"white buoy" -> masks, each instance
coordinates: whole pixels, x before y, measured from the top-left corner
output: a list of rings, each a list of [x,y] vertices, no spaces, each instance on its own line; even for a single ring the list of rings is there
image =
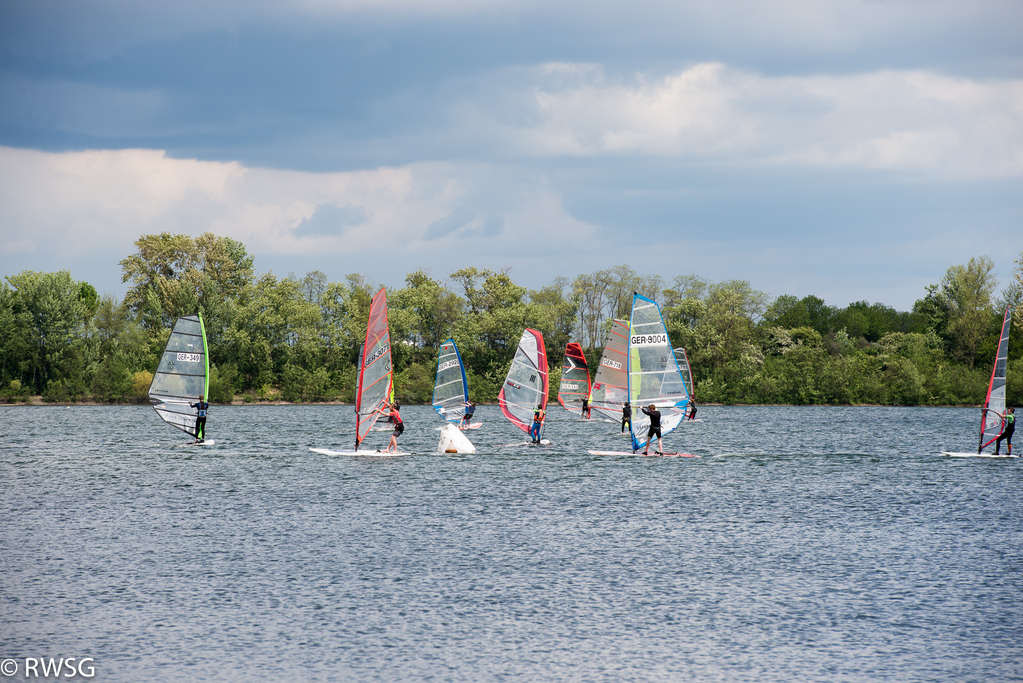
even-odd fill
[[[469,440],[462,431],[450,423],[446,423],[441,429],[441,434],[437,452],[443,453],[471,454],[476,452],[476,448]]]

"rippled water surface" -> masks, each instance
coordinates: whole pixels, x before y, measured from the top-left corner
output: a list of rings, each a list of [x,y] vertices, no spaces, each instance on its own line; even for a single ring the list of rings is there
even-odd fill
[[[701,458],[591,457],[586,449],[627,449],[616,424],[577,421],[555,407],[545,433],[554,445],[535,448],[490,405],[476,411],[485,426],[470,433],[478,455],[435,455],[439,420],[429,407],[407,407],[402,447],[420,454],[399,458],[322,456],[309,447],[349,449],[354,441],[351,406],[213,407],[207,429],[215,447],[179,447],[187,439],[145,407],[0,407],[0,520],[0,657],[94,657],[97,680],[612,681],[1001,681],[1023,679],[1023,465],[1020,460],[948,459],[939,452],[975,448],[977,409],[795,408],[702,407],[700,418],[666,438],[666,448],[690,451]],[[373,448],[386,444],[387,433],[372,433]]]

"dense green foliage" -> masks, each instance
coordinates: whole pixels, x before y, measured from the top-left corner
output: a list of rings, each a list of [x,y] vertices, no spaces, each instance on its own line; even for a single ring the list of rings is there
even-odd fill
[[[831,307],[818,297],[770,296],[744,281],[711,282],[692,274],[668,280],[640,276],[626,265],[568,279],[560,277],[536,292],[517,285],[507,273],[469,267],[450,274],[451,287],[420,270],[407,275],[403,288],[387,291],[397,399],[405,403],[430,402],[439,343],[453,336],[466,363],[473,399],[494,402],[524,326],[543,332],[551,366],[551,396],[555,396],[566,342],[580,340],[594,368],[611,318],[629,318],[633,290],[659,301],[674,345],[687,348],[701,402],[822,404],[977,404],[983,401],[1005,305],[1019,305],[1023,288],[1023,254],[1011,280],[997,300],[992,261],[984,256],[950,268],[909,311],[899,312],[881,303],[855,302],[843,308]],[[207,233],[197,238],[165,233],[140,237],[135,252],[121,261],[123,281],[131,283],[123,303],[64,272],[23,272],[0,281],[0,397],[13,402],[38,393],[48,400],[143,401],[175,316],[200,311],[206,321],[211,363],[210,397],[213,401],[282,399],[290,401],[353,400],[356,365],[372,297],[380,287],[358,273],[332,284],[317,270],[300,277],[257,274],[243,244]],[[1023,312],[1016,316],[1010,348],[1009,403],[1023,402]]]

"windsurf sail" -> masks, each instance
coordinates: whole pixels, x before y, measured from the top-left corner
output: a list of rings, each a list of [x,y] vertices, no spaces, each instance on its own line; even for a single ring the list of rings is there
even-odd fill
[[[627,365],[629,330],[628,322],[614,319],[605,341],[604,348],[591,389],[591,407],[604,416],[616,420],[621,418],[623,405],[628,399],[628,382]]]
[[[356,398],[357,431],[355,449],[357,449],[380,415],[378,411],[387,405],[392,396],[392,369],[385,288],[381,288],[371,301],[365,341],[360,352],[359,371]]]
[[[695,401],[695,388],[687,355],[684,348],[679,347],[674,349],[675,355],[687,389],[692,401]]]
[[[652,300],[634,293],[633,305],[630,326],[628,364],[628,389],[634,412],[630,425],[634,450],[646,445],[650,418],[641,411],[653,403],[661,414],[661,432],[663,436],[677,428],[684,417],[689,401],[689,394],[670,342],[659,306]]]
[[[208,399],[209,369],[206,335],[201,313],[177,318],[148,391],[150,402],[162,420],[190,435],[195,435],[197,415],[189,403],[196,403],[201,395],[204,402]]]
[[[1011,325],[1011,307],[1007,307],[1004,315],[1000,338],[983,410],[978,454],[987,446],[994,442],[1002,433],[1005,427],[1007,362],[1008,344]]]
[[[563,364],[557,400],[565,409],[571,412],[582,412],[582,401],[589,398],[591,386],[587,363],[580,344],[573,342],[567,343]]]
[[[549,386],[547,361],[543,337],[540,332],[526,328],[521,337],[505,381],[499,393],[499,403],[502,411],[509,420],[527,433],[532,423],[534,411],[539,404],[546,411]]]
[[[464,366],[456,345],[453,339],[449,339],[440,346],[438,365],[433,396],[433,405],[438,414],[449,422],[459,422],[464,412],[464,405],[468,398],[468,386]]]

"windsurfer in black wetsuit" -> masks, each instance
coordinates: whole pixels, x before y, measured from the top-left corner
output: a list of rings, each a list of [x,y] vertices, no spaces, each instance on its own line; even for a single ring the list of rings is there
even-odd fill
[[[197,444],[204,443],[204,434],[209,404],[204,401],[204,397],[200,395],[197,403],[188,404],[197,411],[197,416],[195,430],[195,440],[193,443]]]
[[[1012,456],[1012,437],[1014,433],[1015,426],[1014,407],[1009,407],[1003,417],[1005,426],[1003,431],[996,441],[996,455],[1000,454],[1000,447],[1003,440],[1007,441],[1007,455]]]
[[[624,433],[625,428],[628,423],[631,432],[631,419],[632,411],[630,403],[626,402],[622,409],[622,415],[621,432]]]
[[[697,411],[697,406],[695,400],[691,398],[690,402],[691,410],[688,418],[690,421],[695,420],[695,416]]]
[[[590,398],[586,397],[582,399],[582,405],[581,416],[585,418],[590,418],[590,412],[589,399]]]
[[[664,451],[661,436],[661,415],[654,404],[650,404],[649,408],[641,408],[642,412],[650,417],[650,425],[648,431],[648,437],[643,455],[648,455],[649,445],[655,435],[658,442],[658,450],[654,452],[660,454]]]

